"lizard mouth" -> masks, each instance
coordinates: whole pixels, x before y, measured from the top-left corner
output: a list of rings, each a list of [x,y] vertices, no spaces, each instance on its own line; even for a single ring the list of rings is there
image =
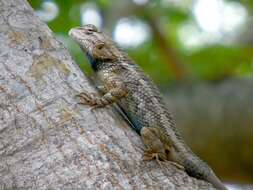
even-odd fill
[[[69,30],[68,35],[73,39],[79,43],[82,41],[80,40],[85,38],[84,37],[82,31],[78,28],[73,28]]]
[[[81,28],[77,27],[78,28],[73,28],[69,30],[68,34],[72,39],[78,43],[81,48],[85,53],[88,52],[89,52],[90,46],[92,44],[89,44],[89,40],[88,40],[86,35],[82,30]]]
[[[68,33],[69,36],[73,38],[75,36],[73,34],[75,33],[76,29],[77,28],[71,28]]]

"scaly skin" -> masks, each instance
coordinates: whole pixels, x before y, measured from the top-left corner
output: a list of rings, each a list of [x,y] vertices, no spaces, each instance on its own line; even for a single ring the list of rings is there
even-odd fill
[[[94,108],[101,107],[115,103],[121,108],[123,112],[131,122],[133,127],[141,136],[142,140],[146,147],[144,154],[147,160],[155,158],[158,161],[173,161],[184,167],[186,172],[191,176],[211,182],[217,189],[226,190],[226,187],[220,181],[209,166],[195,155],[184,142],[177,130],[170,114],[167,109],[159,91],[147,75],[131,60],[127,56],[110,38],[103,33],[98,31],[96,27],[92,25],[87,25],[83,27],[74,28],[69,31],[69,35],[77,42],[86,54],[97,77],[102,84],[100,88],[104,94],[102,97],[85,92],[79,94],[82,104],[88,104]]]

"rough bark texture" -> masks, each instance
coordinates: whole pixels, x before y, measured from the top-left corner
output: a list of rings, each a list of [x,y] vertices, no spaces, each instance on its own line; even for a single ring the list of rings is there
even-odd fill
[[[85,77],[74,63],[65,47],[54,38],[49,28],[38,19],[26,1],[22,0],[0,0],[0,127],[0,189],[115,189],[200,189],[212,189],[210,184],[188,177],[186,173],[177,169],[168,163],[162,169],[155,161],[146,163],[142,161],[143,146],[138,135],[134,132],[109,108],[98,110],[91,112],[88,107],[77,105],[74,95],[83,90],[90,91],[95,91]]]

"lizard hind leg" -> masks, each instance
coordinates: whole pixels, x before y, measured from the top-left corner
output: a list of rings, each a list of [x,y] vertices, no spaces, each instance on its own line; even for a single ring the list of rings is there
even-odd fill
[[[161,161],[166,161],[166,155],[163,143],[162,142],[159,137],[156,133],[157,128],[149,127],[143,127],[141,130],[141,136],[142,140],[146,147],[146,149],[144,152],[144,160],[151,160],[156,159],[156,160],[161,167]]]
[[[170,158],[171,150],[172,146],[169,140],[164,140],[164,136],[161,133],[160,129],[156,127],[143,127],[141,130],[141,136],[142,140],[146,147],[146,149],[144,152],[144,160],[151,160],[156,159],[157,163],[163,168],[162,165],[167,165],[168,162],[173,165],[177,167],[179,169],[184,170],[184,167],[177,163],[170,160]]]
[[[155,159],[157,163],[158,163],[161,168],[166,168],[167,170],[168,165],[167,165],[168,163],[174,166],[178,169],[181,170],[185,170],[185,168],[181,165],[175,162],[165,159],[164,160],[162,156],[161,158],[161,153],[159,156],[159,153],[155,153],[153,150],[147,149],[145,150],[144,151],[144,156],[143,160],[146,161],[154,160]]]
[[[170,156],[172,155],[170,155],[171,153],[171,146],[166,146],[165,150],[166,158],[167,156],[166,161],[167,162],[168,162],[172,165],[174,165],[177,169],[181,170],[185,170],[184,166],[180,164],[176,163],[178,162],[172,161],[172,160]]]

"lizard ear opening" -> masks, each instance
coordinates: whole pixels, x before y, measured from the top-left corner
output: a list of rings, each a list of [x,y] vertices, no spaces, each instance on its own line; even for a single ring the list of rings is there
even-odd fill
[[[106,44],[102,42],[98,44],[97,44],[95,48],[99,49],[100,51],[105,45]]]

